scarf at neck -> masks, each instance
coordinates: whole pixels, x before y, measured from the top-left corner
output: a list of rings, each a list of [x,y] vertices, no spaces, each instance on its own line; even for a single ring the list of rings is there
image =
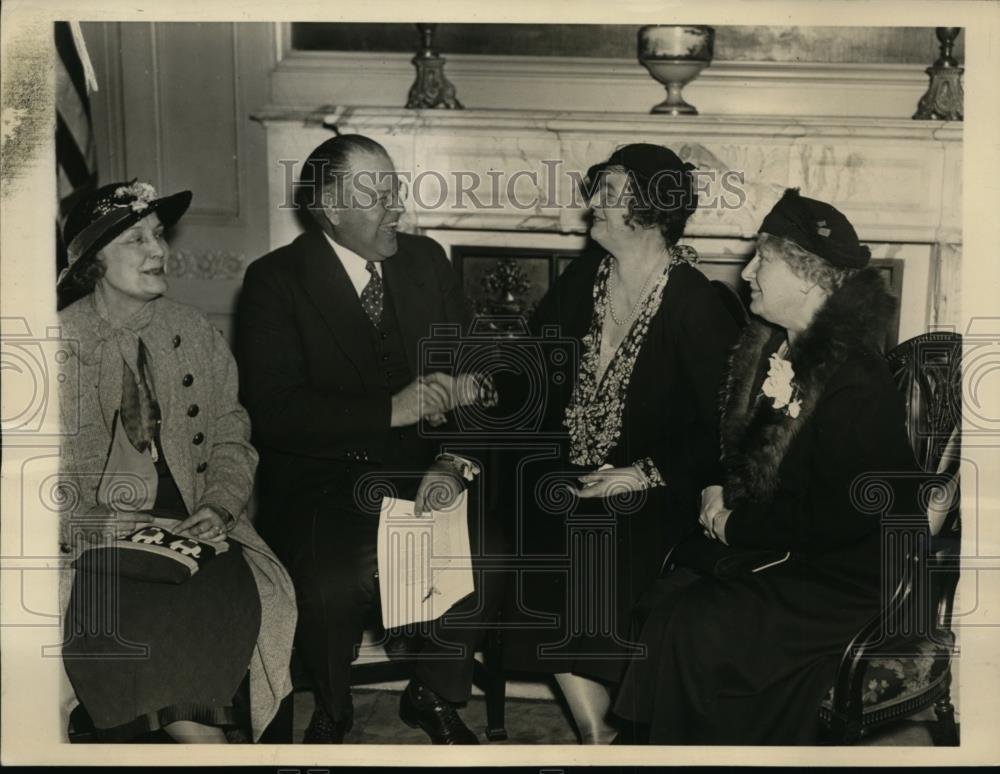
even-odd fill
[[[160,413],[155,391],[149,352],[140,335],[152,320],[155,312],[154,303],[148,303],[130,317],[120,322],[112,321],[103,297],[96,290],[91,296],[97,316],[95,355],[100,358],[99,392],[104,396],[117,387],[112,381],[120,380],[121,392],[119,411],[122,426],[132,446],[139,452],[151,451],[156,456],[155,440]],[[107,423],[113,426],[113,419]]]

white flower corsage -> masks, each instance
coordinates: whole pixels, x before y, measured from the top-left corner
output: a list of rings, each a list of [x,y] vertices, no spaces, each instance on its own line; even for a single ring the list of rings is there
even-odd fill
[[[793,381],[795,375],[791,363],[775,354],[770,355],[768,375],[762,386],[763,395],[772,399],[774,410],[782,410],[788,417],[797,418],[801,410],[801,400],[798,396],[799,390]]]
[[[157,197],[155,189],[151,184],[143,182],[137,181],[127,186],[119,186],[115,191],[115,198],[134,198],[134,200],[128,204],[134,212],[139,212],[145,211],[148,207],[150,202],[154,201]]]

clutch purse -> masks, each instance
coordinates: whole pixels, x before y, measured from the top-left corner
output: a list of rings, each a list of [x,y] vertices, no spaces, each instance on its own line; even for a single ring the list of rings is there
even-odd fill
[[[682,566],[702,574],[722,579],[729,579],[759,572],[783,563],[791,557],[790,552],[771,549],[759,549],[728,546],[718,541],[700,535],[689,538],[675,546],[665,560],[665,567],[676,565]]]
[[[228,550],[228,545],[225,541],[209,542],[175,534],[163,527],[150,525],[142,528],[105,546],[90,548],[82,552],[72,564],[77,570],[97,575],[109,575],[151,582],[178,584],[188,579],[212,559]]]

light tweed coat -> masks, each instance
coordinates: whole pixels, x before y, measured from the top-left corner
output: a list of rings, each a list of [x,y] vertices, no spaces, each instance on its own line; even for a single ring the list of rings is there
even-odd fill
[[[197,310],[162,297],[150,303],[152,314],[137,332],[147,348],[162,417],[161,447],[189,513],[206,504],[220,506],[239,518],[228,536],[240,544],[256,581],[261,603],[261,627],[250,665],[250,695],[253,738],[258,739],[291,689],[289,662],[297,615],[293,586],[288,573],[248,520],[246,513],[258,457],[250,442],[250,418],[238,401],[238,381],[235,361],[221,334]],[[105,319],[98,294],[91,294],[63,310],[59,316],[66,353],[60,397],[64,427],[79,423],[79,432],[66,435],[61,452],[61,483],[72,488],[73,512],[83,513],[96,504],[97,485],[109,453],[113,417],[121,401],[122,362],[111,325]],[[73,573],[64,571],[60,588],[63,611],[67,606]],[[68,533],[68,518],[63,519],[64,543]]]

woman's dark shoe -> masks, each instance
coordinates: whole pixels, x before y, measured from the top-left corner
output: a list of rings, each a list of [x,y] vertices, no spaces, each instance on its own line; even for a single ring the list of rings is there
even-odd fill
[[[336,720],[329,716],[325,710],[317,705],[310,722],[304,734],[303,744],[342,744],[345,736],[350,730],[353,724],[353,713],[345,718]]]
[[[402,694],[400,704],[400,719],[412,728],[421,727],[428,735],[434,744],[457,745],[463,744],[474,745],[480,744],[478,738],[464,723],[453,706],[418,681],[412,680]]]

